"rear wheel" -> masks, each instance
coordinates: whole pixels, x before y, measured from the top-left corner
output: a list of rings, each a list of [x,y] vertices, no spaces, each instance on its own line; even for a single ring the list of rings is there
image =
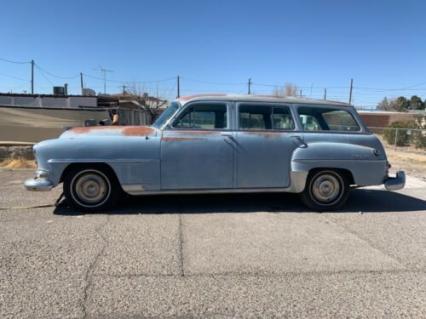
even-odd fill
[[[320,170],[322,171],[317,171],[309,175],[305,189],[301,196],[304,204],[313,210],[317,211],[336,210],[342,207],[345,203],[349,195],[349,183],[346,176],[338,171],[330,170]]]
[[[67,174],[64,178],[64,183],[63,185],[65,197],[69,200],[72,206],[84,211],[97,211],[113,207],[113,205],[117,202],[119,195],[119,189],[114,175],[106,170],[95,168],[76,168],[67,173]]]

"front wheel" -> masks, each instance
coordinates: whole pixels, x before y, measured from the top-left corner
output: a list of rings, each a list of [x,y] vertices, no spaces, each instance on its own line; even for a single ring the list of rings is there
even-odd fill
[[[112,207],[116,202],[118,198],[119,192],[117,188],[116,182],[111,173],[97,168],[85,168],[81,169],[75,169],[71,171],[65,176],[63,185],[65,197],[69,200],[72,206],[84,211],[97,211]]]
[[[346,176],[337,171],[331,170],[321,170],[309,175],[305,189],[301,195],[303,203],[313,210],[317,211],[336,210],[342,207],[348,199],[350,189],[348,181]]]

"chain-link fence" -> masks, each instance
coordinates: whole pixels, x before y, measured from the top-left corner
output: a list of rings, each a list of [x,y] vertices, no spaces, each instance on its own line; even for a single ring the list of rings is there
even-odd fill
[[[426,152],[426,130],[409,128],[395,128],[389,127],[385,128],[381,127],[369,127],[370,131],[374,133],[379,136],[386,146],[390,146],[396,149],[407,150],[413,150]]]

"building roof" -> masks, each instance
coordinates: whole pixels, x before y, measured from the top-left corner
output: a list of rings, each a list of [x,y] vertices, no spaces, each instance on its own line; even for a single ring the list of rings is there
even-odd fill
[[[67,98],[71,97],[90,98],[97,98],[97,96],[79,95],[64,95],[44,94],[39,94],[19,93],[1,93],[0,91],[0,96],[20,97],[31,97],[35,98],[39,97],[44,98],[42,97],[57,98]]]
[[[189,96],[184,96],[176,99],[183,105],[191,101],[203,100],[218,101],[232,101],[255,102],[277,102],[281,103],[302,104],[334,105],[337,106],[350,106],[350,104],[342,102],[326,100],[313,99],[301,97],[280,97],[264,95],[249,95],[227,94],[208,93],[206,94],[201,94]]]

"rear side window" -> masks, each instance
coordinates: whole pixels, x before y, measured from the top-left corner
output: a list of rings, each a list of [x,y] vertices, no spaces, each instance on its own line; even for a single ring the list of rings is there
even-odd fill
[[[298,110],[299,118],[303,128],[306,131],[360,131],[360,127],[353,117],[351,113],[345,110],[336,109],[323,107],[299,107]]]
[[[289,109],[287,106],[258,105],[250,104],[241,104],[239,107],[239,128],[246,130],[294,130],[294,122]]]
[[[173,125],[175,128],[196,129],[223,129],[227,127],[227,108],[225,104],[221,104],[198,104],[192,105],[188,107],[184,111],[174,123]]]

